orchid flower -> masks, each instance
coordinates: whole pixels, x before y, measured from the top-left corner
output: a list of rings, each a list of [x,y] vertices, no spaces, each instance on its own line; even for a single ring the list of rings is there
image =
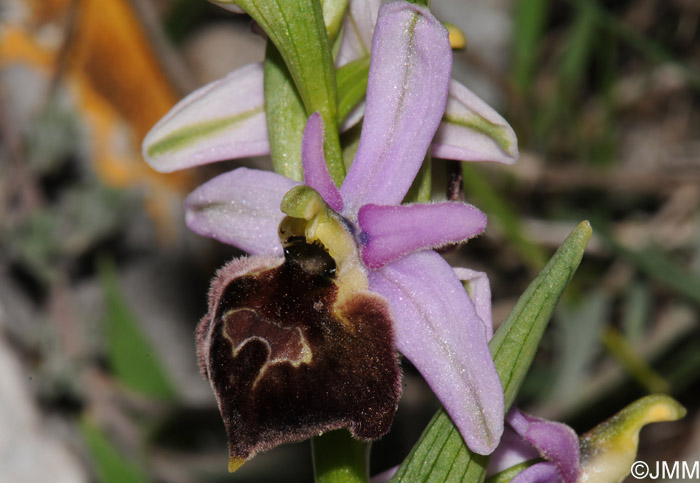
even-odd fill
[[[514,483],[539,482],[551,482],[576,483],[579,473],[580,459],[578,438],[575,432],[567,425],[538,418],[521,412],[513,407],[506,418],[507,425],[500,444],[490,460],[490,470],[496,472],[523,462],[542,459],[531,466],[521,471],[510,481]]]
[[[144,156],[152,167],[159,171],[168,172],[227,159],[264,155],[270,153],[264,106],[262,63],[245,66],[216,81],[199,88],[183,99],[163,118],[151,130],[144,141]],[[437,157],[466,161],[491,161],[512,163],[519,157],[515,132],[499,114],[461,83],[452,80],[449,85],[447,104],[432,142],[432,154]],[[350,0],[343,35],[336,60],[338,67],[370,55],[373,35],[380,4],[377,0]],[[360,103],[342,123],[341,129],[347,129],[358,122],[364,114],[364,103]],[[236,7],[230,2],[214,2],[226,8]]]
[[[636,458],[639,432],[644,425],[654,422],[678,420],[685,415],[685,409],[670,397],[663,395],[651,395],[636,401],[580,437],[567,425],[538,418],[512,408],[506,419],[507,424],[501,442],[490,459],[489,473],[503,472],[492,476],[489,481],[509,481],[513,483],[582,483],[586,482],[615,483],[622,481],[629,473]],[[527,467],[516,466],[522,464]]]
[[[305,239],[305,250],[320,244],[333,260],[315,252],[311,258],[315,271],[346,280],[353,289],[378,295],[388,304],[395,347],[416,366],[445,407],[471,450],[486,455],[496,448],[503,429],[504,402],[502,388],[487,346],[491,325],[480,318],[480,305],[471,302],[456,273],[432,248],[467,240],[484,230],[486,216],[471,205],[456,203],[401,205],[440,123],[448,100],[452,54],[445,28],[425,9],[402,1],[382,6],[374,33],[363,128],[356,156],[340,189],[332,182],[323,154],[323,125],[318,114],[310,116],[303,135],[302,154],[305,186],[274,173],[240,168],[206,182],[186,199],[187,223],[192,231],[238,247],[256,256],[223,268],[210,292],[210,312],[199,327],[200,357],[205,360],[222,342],[210,332],[227,314],[218,301],[229,297],[225,283],[236,282],[246,273],[251,284],[260,282],[258,274],[268,272],[277,278],[297,238]],[[222,95],[232,87],[225,79],[192,95],[156,126],[144,143],[144,153],[153,167],[163,170],[178,169],[228,157],[244,144],[246,153],[262,152],[264,141],[258,109],[238,97],[239,93],[229,93],[227,105],[242,104],[220,117]],[[248,441],[232,458],[234,467],[248,456],[280,442],[299,440],[318,432],[318,424],[289,430],[284,434],[270,430],[272,442]],[[276,354],[274,346],[268,351],[269,362],[286,359],[296,367],[308,361],[313,348],[305,343],[306,327],[296,334],[275,330],[276,340],[295,338],[294,351]],[[350,427],[352,433],[362,435],[363,416],[337,416],[333,427]],[[337,283],[338,293],[329,316],[344,319],[345,283]],[[396,391],[395,371],[388,367],[385,380],[390,400]],[[196,137],[186,124],[190,116],[210,136]],[[220,408],[228,407],[230,400],[215,386]],[[208,376],[217,368],[210,358],[201,362]],[[241,333],[226,332],[229,342],[240,342]],[[179,154],[168,160],[173,145]],[[381,307],[375,309],[378,319],[383,319]],[[160,136],[167,123],[169,136]],[[306,263],[293,254],[292,262]],[[250,380],[253,389],[261,379]],[[251,91],[261,84],[249,83]],[[241,94],[247,101],[256,96]],[[239,424],[244,415],[234,416]],[[249,73],[260,70],[249,66]]]

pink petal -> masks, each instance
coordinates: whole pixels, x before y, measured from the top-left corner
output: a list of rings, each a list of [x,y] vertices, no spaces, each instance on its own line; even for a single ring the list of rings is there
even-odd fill
[[[308,120],[304,131],[302,145],[302,158],[305,184],[315,189],[332,209],[339,213],[343,208],[343,201],[338,190],[331,177],[325,159],[323,145],[323,122],[318,112],[311,114]]]
[[[571,427],[564,424],[535,417],[521,412],[513,407],[507,417],[507,422],[518,434],[536,448],[541,456],[554,464],[559,475],[565,483],[575,483],[578,479],[580,458],[578,437]],[[544,481],[542,480],[522,480],[526,481]]]
[[[506,425],[502,436],[498,446],[491,456],[488,467],[487,475],[492,475],[503,471],[511,467],[526,461],[539,458],[540,456],[536,449],[513,430],[510,426]]]
[[[380,11],[374,35],[366,101],[367,108],[357,154],[340,192],[346,205],[344,212],[352,220],[360,206],[370,203],[381,204],[399,204],[408,190],[421,164],[442,116],[447,98],[452,59],[447,30],[424,8],[404,2],[393,2],[383,6]]]
[[[362,254],[363,261],[371,268],[377,268],[389,262],[414,251],[429,248],[436,248],[447,244],[462,242],[482,232],[486,225],[487,218],[480,210],[466,203],[445,203],[385,206],[370,204],[362,206],[358,213],[358,222],[363,233],[361,237],[363,245]]]
[[[204,86],[193,92],[173,107],[170,112],[157,123],[146,136],[143,143],[143,156],[151,167],[160,172],[168,172],[223,160],[269,154],[269,146],[264,108],[262,64],[257,63],[245,66],[216,81]]]
[[[462,282],[467,282],[467,292],[475,306],[477,314],[484,324],[487,335],[489,341],[493,335],[493,323],[491,305],[491,293],[490,284],[486,273],[473,270],[466,268],[453,268],[454,272]]]
[[[416,366],[442,403],[471,450],[481,454],[488,454],[495,449],[503,431],[504,399],[502,387],[488,348],[485,331],[464,288],[448,264],[434,251],[424,251],[404,257],[370,273],[370,288],[388,299],[395,323],[397,348]]]
[[[282,256],[282,248],[277,234],[278,226],[285,215],[279,210],[283,195],[298,183],[271,172],[240,168],[219,176],[200,186],[186,198],[185,202],[187,226],[194,232],[237,247],[251,254]]]
[[[450,84],[449,95],[443,119],[433,141],[432,153],[435,157],[465,161],[495,161],[510,164],[514,163],[519,157],[517,139],[514,131],[503,117],[466,87],[453,79]]]

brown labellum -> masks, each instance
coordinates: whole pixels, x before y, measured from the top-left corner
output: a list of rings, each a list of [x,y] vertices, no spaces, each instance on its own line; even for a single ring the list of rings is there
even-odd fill
[[[212,386],[225,424],[229,442],[230,468],[235,469],[255,454],[283,443],[300,441],[325,431],[346,427],[357,438],[367,440],[380,438],[389,431],[401,391],[401,375],[394,349],[392,327],[387,304],[383,298],[365,290],[358,290],[338,303],[338,283],[335,277],[335,261],[320,247],[302,240],[285,245],[286,258],[252,257],[233,260],[219,271],[212,284],[208,313],[197,327],[197,348],[201,367]]]

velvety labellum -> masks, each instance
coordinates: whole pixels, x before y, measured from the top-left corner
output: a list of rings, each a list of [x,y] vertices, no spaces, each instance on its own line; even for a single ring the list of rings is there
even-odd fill
[[[283,443],[303,440],[325,431],[346,427],[357,438],[366,440],[380,438],[389,430],[401,392],[400,373],[394,348],[392,326],[386,300],[368,291],[359,290],[339,302],[335,262],[320,244],[307,243],[303,236],[285,241],[285,258],[255,257],[236,259],[220,270],[212,284],[209,313],[203,318],[197,331],[197,341],[200,363],[213,388],[227,431],[232,470],[255,454]]]

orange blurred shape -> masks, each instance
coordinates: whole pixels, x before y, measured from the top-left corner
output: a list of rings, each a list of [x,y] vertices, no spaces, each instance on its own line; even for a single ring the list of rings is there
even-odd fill
[[[69,60],[73,67],[82,71],[90,80],[96,92],[109,101],[118,113],[128,120],[141,140],[151,127],[172,107],[179,97],[170,86],[138,21],[131,10],[127,0],[81,0],[77,15],[76,30]]]
[[[181,212],[173,204],[194,182],[187,173],[161,174],[150,169],[140,156],[140,143],[147,132],[175,103],[179,97],[160,65],[141,25],[127,0],[28,0],[30,16],[20,24],[4,25],[0,32],[0,68],[20,63],[28,65],[50,78],[60,72],[61,81],[77,99],[77,107],[89,129],[92,161],[98,175],[107,185],[120,188],[141,187],[144,192],[146,208],[158,225],[160,235],[167,238],[175,234],[173,214]],[[64,34],[63,42],[53,45],[38,41],[38,32],[47,25],[59,27]],[[131,132],[124,133],[125,123]]]

